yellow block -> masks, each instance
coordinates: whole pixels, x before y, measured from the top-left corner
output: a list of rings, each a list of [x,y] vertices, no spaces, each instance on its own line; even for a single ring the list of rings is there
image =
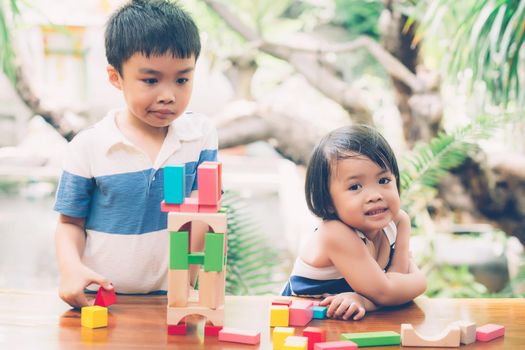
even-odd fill
[[[295,329],[291,327],[275,327],[273,331],[272,338],[273,348],[276,350],[280,350],[284,348],[285,339],[289,337],[294,335]]]
[[[90,328],[94,328],[107,327],[108,323],[108,310],[106,307],[96,306],[89,306],[87,307],[82,307],[81,312],[81,325]]]
[[[270,308],[270,327],[288,327],[289,323],[289,310],[288,306],[282,305],[272,305]]]
[[[307,337],[297,336],[290,336],[285,339],[283,350],[307,350],[308,346],[308,339]]]

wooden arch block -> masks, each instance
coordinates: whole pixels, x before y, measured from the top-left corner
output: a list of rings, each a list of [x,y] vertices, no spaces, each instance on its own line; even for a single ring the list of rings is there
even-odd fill
[[[411,324],[401,324],[401,342],[402,346],[432,347],[460,347],[460,329],[457,325],[451,324],[444,330],[441,333],[434,336],[430,336],[424,337],[418,334]]]

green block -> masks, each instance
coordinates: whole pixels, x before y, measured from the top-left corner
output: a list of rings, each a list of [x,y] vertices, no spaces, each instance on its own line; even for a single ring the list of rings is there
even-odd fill
[[[207,271],[214,271],[218,272],[222,271],[223,262],[224,254],[224,234],[219,234],[207,232],[205,238],[205,245],[204,270]]]
[[[381,332],[371,332],[349,333],[344,333],[340,335],[340,340],[349,340],[355,343],[360,347],[374,346],[399,345],[401,341],[398,333],[391,331],[385,331]]]
[[[178,232],[170,232],[170,269],[184,270],[188,269],[189,236],[189,233],[186,231],[182,231]]]
[[[185,165],[176,165],[174,166],[168,166],[164,167],[163,171],[164,177],[164,199],[165,203],[170,204],[182,204],[184,200],[185,196]]]
[[[193,252],[195,253],[190,253],[188,256],[188,263],[191,264],[198,264],[203,265],[204,263],[204,253],[202,252]]]

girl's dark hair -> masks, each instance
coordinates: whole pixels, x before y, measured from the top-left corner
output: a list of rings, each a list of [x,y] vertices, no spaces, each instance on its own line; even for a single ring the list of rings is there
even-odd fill
[[[351,157],[353,153],[357,153],[367,157],[383,169],[388,169],[395,176],[398,193],[400,188],[399,171],[396,159],[393,151],[383,136],[377,130],[365,125],[353,125],[339,128],[325,135],[312,152],[307,169],[305,187],[306,202],[312,213],[324,220],[337,219],[337,215],[332,201],[329,189],[332,170],[333,165],[339,160]]]
[[[176,2],[165,0],[132,0],[114,13],[110,18],[107,24],[105,34],[105,45],[107,61],[122,75],[122,64],[135,53],[140,53],[148,57],[152,55],[162,55],[168,52],[178,58],[190,58],[193,54],[196,60],[199,56],[201,47],[198,29],[191,17]]]

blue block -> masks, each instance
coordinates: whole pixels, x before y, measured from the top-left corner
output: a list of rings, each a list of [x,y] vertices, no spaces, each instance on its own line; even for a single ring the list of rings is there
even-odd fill
[[[166,166],[164,169],[164,199],[165,203],[170,204],[182,204],[184,200],[185,194],[185,165],[175,165],[173,166]]]
[[[325,319],[326,317],[327,311],[327,307],[325,306],[314,306],[313,309],[313,319]]]

